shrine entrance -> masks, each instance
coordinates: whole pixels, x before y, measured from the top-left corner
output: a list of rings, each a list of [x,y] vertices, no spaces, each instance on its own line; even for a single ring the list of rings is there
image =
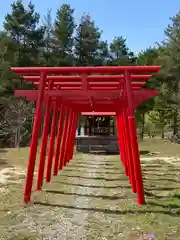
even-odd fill
[[[119,148],[118,144],[116,127],[115,120],[115,113],[99,113],[93,112],[95,113],[82,113],[83,118],[80,122],[78,128],[76,136],[76,148],[78,152],[89,153],[105,153],[118,154],[119,152]]]
[[[77,135],[86,136],[111,136],[116,134],[116,127],[115,120],[114,116],[107,116],[107,113],[98,113],[101,114],[103,115],[98,115],[99,114],[97,113],[92,112],[90,113],[82,113],[83,118],[80,122],[78,127],[78,131]],[[98,114],[96,115],[94,114]]]

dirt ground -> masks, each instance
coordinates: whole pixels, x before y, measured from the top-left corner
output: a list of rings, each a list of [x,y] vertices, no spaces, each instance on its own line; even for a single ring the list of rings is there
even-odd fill
[[[23,187],[25,179],[28,154],[28,149],[13,150],[1,150],[0,155],[0,201],[0,240],[6,239],[19,240],[32,239],[30,240],[41,239],[78,240],[83,239],[92,240],[140,240],[144,239],[169,240],[176,240],[180,239],[180,159],[178,155],[180,147],[175,146],[175,150],[171,150],[174,154],[165,150],[166,154],[161,154],[162,148],[167,146],[163,145],[153,152],[151,143],[147,144],[148,148],[142,144],[142,155],[141,159],[146,197],[146,205],[142,206],[137,206],[136,201],[136,194],[132,193],[131,186],[123,173],[123,169],[118,156],[111,156],[83,154],[76,154],[74,158],[62,172],[58,176],[53,178],[51,184],[44,184],[42,193],[33,191],[33,202],[28,205],[23,205]]]

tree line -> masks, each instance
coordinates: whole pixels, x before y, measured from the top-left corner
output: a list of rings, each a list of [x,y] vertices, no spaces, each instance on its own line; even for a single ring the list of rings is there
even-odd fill
[[[40,16],[32,2],[26,7],[21,0],[17,0],[11,6],[11,11],[7,13],[4,20],[3,27],[0,32],[0,136],[1,144],[16,146],[20,144],[27,144],[30,138],[34,109],[34,104],[23,99],[18,99],[14,97],[14,89],[34,89],[33,85],[29,83],[24,83],[23,79],[10,71],[11,66],[17,67],[34,66],[67,66],[128,65],[161,65],[161,69],[160,73],[154,75],[145,87],[158,89],[161,95],[142,104],[136,111],[138,128],[141,140],[146,132],[152,137],[153,132],[159,132],[163,138],[167,128],[170,130],[172,136],[177,136],[179,127],[180,83],[179,79],[180,73],[180,12],[170,19],[170,23],[165,30],[165,40],[157,44],[156,47],[149,47],[137,55],[134,54],[127,45],[126,39],[118,33],[110,43],[101,38],[102,32],[98,27],[89,14],[83,14],[79,24],[76,23],[74,16],[74,9],[68,4],[63,4],[57,9],[55,18],[52,17],[51,10],[47,10],[46,16]]]

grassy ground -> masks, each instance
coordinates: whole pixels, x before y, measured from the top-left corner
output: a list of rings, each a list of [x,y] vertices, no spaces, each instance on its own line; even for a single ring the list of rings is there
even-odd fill
[[[136,194],[132,193],[131,188],[127,178],[123,174],[123,170],[118,156],[86,155],[77,154],[72,162],[60,173],[58,177],[54,177],[50,185],[45,184],[41,193],[33,192],[33,198],[34,204],[26,205],[23,204],[23,187],[25,178],[28,154],[28,149],[24,148],[19,150],[13,149],[4,149],[0,151],[0,240],[7,239],[17,240],[28,239],[58,239],[62,240],[69,239],[85,239],[89,240],[94,239],[131,240],[146,239],[147,234],[153,234],[150,239],[154,236],[156,240],[175,240],[180,239],[180,159],[178,158],[180,151],[180,145],[165,143],[159,140],[149,140],[141,143],[142,165],[147,205],[141,206],[136,206]],[[175,158],[167,161],[169,156],[175,156]]]
[[[150,139],[140,142],[140,145],[141,155],[157,156],[166,157],[170,157],[174,156],[176,157],[180,157],[180,146],[179,144],[175,144],[168,141],[163,141],[159,139],[152,139],[154,138]]]

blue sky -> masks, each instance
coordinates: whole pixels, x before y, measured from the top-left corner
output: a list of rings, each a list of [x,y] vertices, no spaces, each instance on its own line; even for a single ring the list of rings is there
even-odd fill
[[[64,1],[56,0],[34,0],[32,1],[36,6],[36,8],[43,18],[47,11],[47,9],[52,9],[53,16],[55,16],[56,10],[63,3],[69,3],[75,10],[75,17],[77,22],[79,21],[80,17],[83,13],[90,13],[99,28],[103,30],[102,38],[110,42],[114,36],[123,36],[127,38],[127,42],[130,49],[135,52],[138,52],[148,47],[153,45],[156,41],[161,41],[164,37],[164,30],[170,22],[169,18],[175,15],[180,9],[180,4],[179,0],[174,0],[170,1],[166,0],[100,0],[68,0]],[[7,12],[10,12],[10,4],[14,1],[10,0],[1,0],[0,15],[0,23],[1,27],[4,20],[4,17]],[[30,1],[24,0],[25,5]]]

